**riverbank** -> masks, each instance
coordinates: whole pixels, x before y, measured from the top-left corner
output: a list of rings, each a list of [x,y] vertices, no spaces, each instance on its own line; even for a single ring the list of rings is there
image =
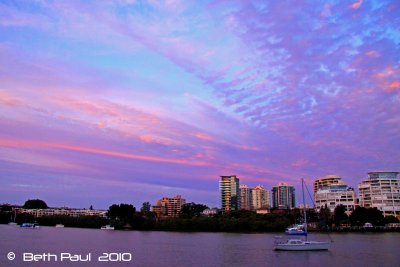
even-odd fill
[[[279,252],[273,250],[274,238],[278,233],[247,234],[235,233],[194,233],[155,231],[107,231],[87,229],[46,227],[36,230],[27,230],[0,225],[0,235],[3,239],[0,243],[0,251],[4,252],[0,258],[0,266],[11,266],[10,262],[5,254],[12,251],[16,256],[11,265],[17,267],[34,266],[71,266],[71,262],[22,262],[22,253],[50,253],[58,256],[66,252],[84,255],[91,253],[92,263],[82,263],[81,266],[138,266],[142,267],[165,266],[189,266],[193,267],[216,266],[240,267],[245,266],[359,266],[398,266],[400,258],[397,247],[400,234],[396,233],[345,233],[334,233],[329,236],[334,241],[329,251],[325,252]],[[106,252],[121,253],[131,253],[132,259],[131,263],[113,262],[101,263],[96,260]],[[329,239],[328,235],[314,232],[311,239],[324,241]],[[77,262],[72,266],[80,266]]]

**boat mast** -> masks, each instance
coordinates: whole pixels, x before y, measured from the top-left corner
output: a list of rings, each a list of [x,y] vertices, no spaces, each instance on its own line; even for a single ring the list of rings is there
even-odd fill
[[[303,207],[304,221],[304,225],[305,235],[306,233],[305,238],[307,242],[307,223],[306,208],[304,192],[304,180],[302,177],[301,181],[302,179],[302,191],[303,203]]]

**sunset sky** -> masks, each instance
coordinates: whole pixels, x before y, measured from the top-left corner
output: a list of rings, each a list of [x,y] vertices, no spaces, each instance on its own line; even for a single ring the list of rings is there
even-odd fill
[[[396,171],[400,170],[400,1],[394,1],[174,1],[142,1],[136,0],[94,1],[0,1],[0,203],[23,204],[26,199],[37,198],[45,200],[49,206],[58,206],[106,208],[113,203],[132,203],[139,209],[142,202],[179,194],[187,200],[220,207],[218,181],[220,175],[237,174],[242,185],[254,186],[261,184],[268,190],[281,181],[296,186],[299,198],[300,178],[304,177],[310,187],[315,178],[336,173],[353,188],[373,170]]]

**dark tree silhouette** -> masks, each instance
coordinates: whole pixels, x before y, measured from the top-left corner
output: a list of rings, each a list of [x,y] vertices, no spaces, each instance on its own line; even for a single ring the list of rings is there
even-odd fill
[[[150,202],[144,202],[142,205],[141,209],[141,213],[144,215],[148,215],[151,211],[151,206]]]
[[[125,220],[130,218],[135,214],[136,210],[136,209],[133,205],[129,204],[123,204],[121,203],[120,205],[114,204],[113,205],[109,207],[109,209],[107,213],[107,217],[111,218],[109,219],[114,219]]]
[[[23,206],[23,208],[28,209],[47,209],[48,207],[46,203],[42,200],[38,199],[33,199],[31,200],[27,200]]]
[[[203,211],[208,208],[206,205],[201,204],[197,204],[193,202],[191,202],[183,205],[180,212],[180,217],[191,218],[200,216]]]
[[[337,205],[334,211],[334,220],[335,224],[339,225],[339,224],[344,222],[349,219],[348,218],[347,214],[345,213],[346,211],[346,207],[343,205]]]
[[[384,218],[382,212],[376,208],[371,208],[357,207],[352,213],[350,217],[350,222],[351,220],[352,225],[362,226],[363,225],[367,222],[371,223],[375,226],[378,225],[382,225],[384,222]]]

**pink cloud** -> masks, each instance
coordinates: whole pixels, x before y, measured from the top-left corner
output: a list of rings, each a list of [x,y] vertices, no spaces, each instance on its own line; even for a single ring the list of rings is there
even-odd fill
[[[4,91],[0,90],[0,104],[9,106],[16,107],[21,105],[21,100],[15,97],[6,91]]]
[[[363,2],[363,0],[358,0],[360,1],[354,2],[351,6],[351,8],[356,9],[360,8]]]
[[[375,50],[371,50],[367,52],[366,55],[371,57],[375,57],[379,56],[379,52]]]
[[[164,163],[180,164],[181,165],[201,166],[208,165],[204,162],[187,160],[183,159],[175,159],[152,156],[142,155],[136,154],[103,149],[90,147],[86,146],[73,145],[60,143],[54,143],[39,141],[30,140],[12,139],[0,139],[0,146],[8,147],[21,148],[21,149],[28,148],[32,148],[41,149],[45,148],[54,149],[68,150],[86,153],[101,155],[112,157],[122,158],[129,159],[137,160],[150,161]]]

